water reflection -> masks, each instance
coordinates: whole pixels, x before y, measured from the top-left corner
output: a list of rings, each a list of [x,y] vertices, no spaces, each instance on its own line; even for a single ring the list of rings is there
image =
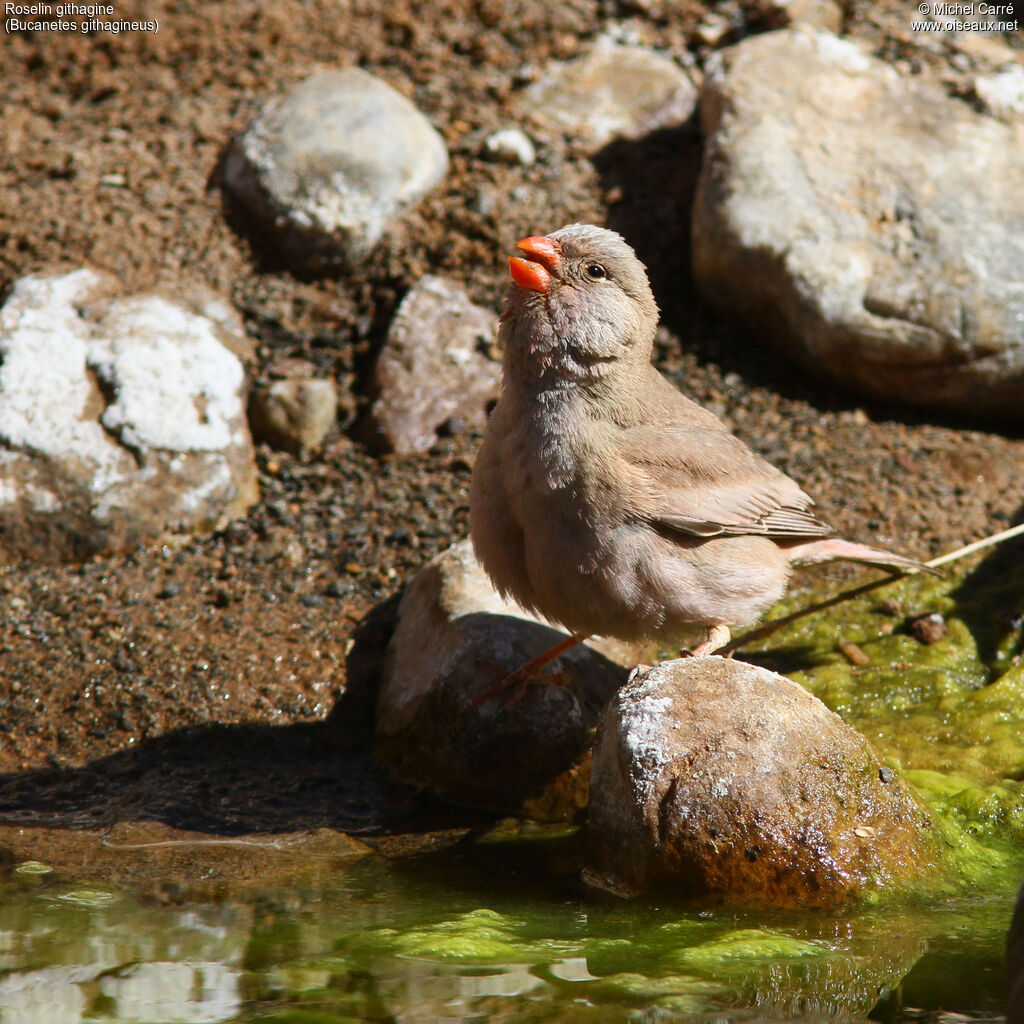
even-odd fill
[[[251,909],[243,905],[232,907],[166,908],[146,905],[128,894],[94,887],[86,890],[47,883],[28,892],[9,886],[0,905],[0,1016],[1,1024],[77,1024],[85,1020],[187,1022],[205,1024],[233,1019],[240,1010],[240,968],[252,919]]]
[[[535,871],[537,856],[550,866],[550,848],[536,843],[528,854],[475,847],[398,864],[377,855],[343,863],[317,863],[286,881],[186,894],[149,883],[141,889],[10,872],[0,894],[0,1024],[288,1022],[426,1021],[595,1022],[750,1020],[864,1021],[881,1000],[898,1019],[898,985],[914,992],[915,1006],[927,1010],[929,984],[948,1010],[997,1010],[1003,1001],[999,965],[1011,899],[861,912],[850,916],[713,912],[685,913],[676,907],[596,902],[576,887],[573,875]],[[969,966],[961,983],[955,982],[957,955]]]

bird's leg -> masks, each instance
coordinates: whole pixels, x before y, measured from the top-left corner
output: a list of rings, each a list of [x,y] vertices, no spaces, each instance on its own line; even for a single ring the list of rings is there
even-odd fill
[[[476,696],[471,703],[472,707],[477,707],[492,697],[510,688],[527,684],[533,681],[545,667],[569,650],[586,640],[587,636],[574,634],[564,638],[552,647],[531,659]]]
[[[726,624],[718,623],[711,626],[704,641],[691,651],[685,653],[689,656],[698,657],[711,654],[729,644],[731,637],[730,629]]]

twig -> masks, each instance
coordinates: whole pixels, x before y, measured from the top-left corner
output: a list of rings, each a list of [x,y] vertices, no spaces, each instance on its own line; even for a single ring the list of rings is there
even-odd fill
[[[774,633],[785,626],[806,616],[829,608],[848,600],[915,574],[907,573],[896,576],[889,576],[871,581],[841,592],[832,597],[761,625],[731,640],[719,653],[727,655],[743,646],[760,640]],[[936,568],[947,563],[960,559],[977,551],[1003,542],[1024,533],[1024,522],[1015,526],[962,547],[923,564],[929,568]]]

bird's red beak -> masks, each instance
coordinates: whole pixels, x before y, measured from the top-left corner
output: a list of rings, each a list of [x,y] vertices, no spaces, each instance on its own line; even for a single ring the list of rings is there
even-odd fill
[[[521,288],[546,294],[550,285],[551,276],[550,272],[561,259],[561,249],[557,242],[543,236],[531,236],[516,242],[516,247],[525,253],[530,259],[515,257],[509,258],[509,269],[514,282]]]

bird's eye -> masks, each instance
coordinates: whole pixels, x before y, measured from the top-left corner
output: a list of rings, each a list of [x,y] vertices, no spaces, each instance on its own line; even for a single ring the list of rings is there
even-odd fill
[[[603,266],[597,263],[593,262],[587,265],[585,269],[586,274],[593,280],[598,280],[606,278],[607,274]]]

